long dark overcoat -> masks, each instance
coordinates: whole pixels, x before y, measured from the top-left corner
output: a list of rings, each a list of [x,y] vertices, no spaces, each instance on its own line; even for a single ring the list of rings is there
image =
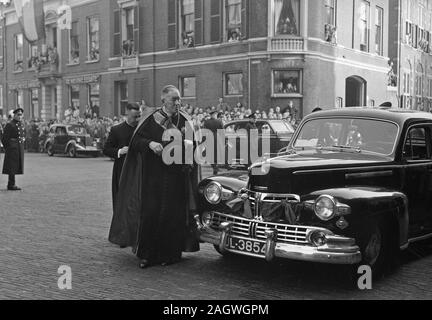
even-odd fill
[[[134,253],[137,253],[137,248],[143,220],[148,214],[145,208],[147,207],[142,192],[151,193],[152,189],[144,190],[150,175],[155,174],[152,172],[148,172],[146,162],[146,152],[153,152],[149,150],[142,152],[138,152],[134,151],[130,148],[123,166],[119,184],[119,189],[116,198],[113,218],[109,234],[109,241],[122,247],[132,247]],[[178,226],[178,228],[184,228],[188,230],[193,230],[194,222],[193,217],[197,206],[196,199],[198,183],[201,178],[201,168],[195,165],[186,178],[187,184],[177,192],[186,192],[186,212],[181,213],[186,216],[184,220],[186,224],[185,226]],[[193,252],[199,250],[199,241],[194,238],[191,242],[191,237],[187,237],[183,247],[185,252]],[[141,121],[131,141],[131,146],[137,137],[137,133],[144,126],[148,125],[150,119],[158,109],[156,111],[146,115]],[[181,115],[189,121],[188,116],[182,112]]]
[[[12,120],[5,126],[4,131],[2,138],[2,142],[5,149],[5,155],[2,173],[6,175],[20,175],[24,174],[24,144],[25,134],[23,126],[19,121]]]

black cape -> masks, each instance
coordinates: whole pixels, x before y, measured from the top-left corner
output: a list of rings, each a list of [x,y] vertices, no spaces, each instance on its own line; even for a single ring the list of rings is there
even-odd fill
[[[113,218],[109,234],[109,241],[114,244],[124,247],[131,247],[136,254],[139,240],[142,221],[147,213],[144,208],[146,207],[143,197],[143,187],[147,178],[153,172],[147,172],[145,160],[146,154],[144,153],[152,151],[138,152],[129,148],[121,174],[119,185],[119,190],[116,196]],[[179,191],[186,191],[187,197],[186,212],[182,213],[186,216],[186,226],[178,226],[183,227],[187,230],[187,234],[183,248],[183,252],[194,252],[199,251],[199,242],[196,233],[196,224],[193,217],[196,213],[197,203],[198,184],[201,179],[201,169],[198,165],[194,165],[187,175],[185,189]],[[135,139],[138,139],[137,134],[143,126],[148,125],[154,114],[160,110],[160,109],[146,115],[140,122],[131,140],[131,146]],[[181,116],[185,118],[188,123],[191,123],[187,114],[180,112]]]

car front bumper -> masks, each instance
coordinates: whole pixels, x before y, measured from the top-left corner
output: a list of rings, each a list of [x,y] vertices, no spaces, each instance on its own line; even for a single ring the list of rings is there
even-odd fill
[[[232,236],[237,238],[237,236],[231,234],[233,223],[222,223],[219,231],[203,225],[198,217],[196,217],[199,233],[199,239],[204,242],[218,246],[222,253],[226,252],[266,259],[267,261],[271,261],[276,257],[302,261],[344,265],[351,265],[361,262],[361,252],[354,239],[333,235],[329,230],[326,236],[326,244],[318,247],[313,245],[300,245],[285,243],[277,241],[276,230],[269,228],[265,231],[266,236],[265,245],[265,254],[257,254],[231,249],[227,246],[228,238]],[[256,239],[245,237],[245,241],[257,241]],[[309,227],[312,230],[320,228]]]

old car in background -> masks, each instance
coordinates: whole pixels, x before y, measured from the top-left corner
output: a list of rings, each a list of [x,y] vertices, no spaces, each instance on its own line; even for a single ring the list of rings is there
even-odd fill
[[[87,132],[84,126],[77,124],[56,124],[51,127],[45,145],[45,149],[48,155],[52,156],[55,154],[65,154],[73,158],[80,154],[83,155],[90,155],[97,156],[101,155],[102,147],[97,139],[92,138]]]
[[[250,120],[237,120],[224,125],[226,144],[226,163],[228,168],[246,168],[253,163],[250,159],[244,159],[240,150],[243,143],[248,141],[247,127]],[[260,156],[262,153],[261,145],[263,137],[268,138],[270,143],[270,153],[275,154],[288,145],[295,130],[289,122],[283,120],[261,119],[256,121],[256,127],[258,131],[258,141],[250,141],[257,144]]]
[[[432,238],[432,114],[391,108],[387,110],[360,108],[348,108],[339,110],[325,111],[311,114],[302,121],[287,149],[277,156],[251,165],[248,173],[236,172],[203,180],[199,186],[200,194],[199,213],[196,217],[201,241],[213,244],[218,252],[224,255],[231,254],[247,255],[272,261],[275,257],[314,262],[355,266],[359,264],[371,266],[375,274],[379,274],[391,264],[400,249],[405,249],[413,242]]]

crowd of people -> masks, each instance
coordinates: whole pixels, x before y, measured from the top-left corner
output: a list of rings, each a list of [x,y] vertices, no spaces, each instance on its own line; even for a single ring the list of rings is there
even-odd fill
[[[24,120],[26,136],[25,149],[29,152],[44,152],[44,143],[48,135],[50,128],[53,124],[59,124],[76,123],[84,125],[88,134],[94,138],[99,139],[102,144],[106,141],[112,126],[116,125],[124,121],[122,117],[103,117],[97,116],[96,112],[92,114],[86,111],[82,116],[78,109],[73,110],[70,106],[65,112],[64,120],[51,120],[45,121],[38,119]],[[183,111],[189,115],[193,122],[196,130],[204,127],[204,122],[211,118],[211,114],[217,111],[219,119],[225,124],[231,121],[237,120],[248,119],[252,114],[257,119],[284,119],[294,125],[298,124],[299,118],[297,109],[290,104],[284,109],[278,106],[274,108],[269,108],[268,111],[257,109],[255,112],[239,103],[234,106],[227,105],[221,97],[218,104],[207,108],[197,107],[187,104],[182,106]],[[0,118],[0,125],[4,128],[9,119],[5,117]]]

